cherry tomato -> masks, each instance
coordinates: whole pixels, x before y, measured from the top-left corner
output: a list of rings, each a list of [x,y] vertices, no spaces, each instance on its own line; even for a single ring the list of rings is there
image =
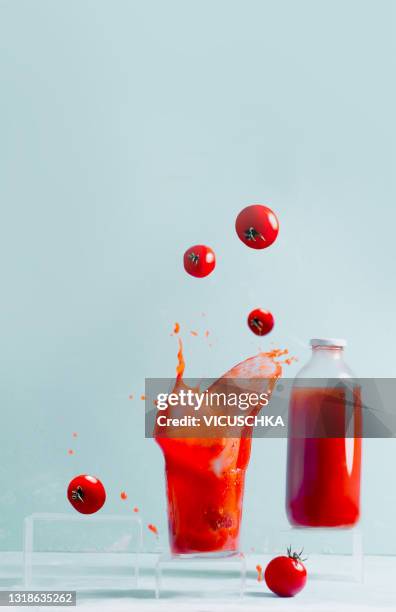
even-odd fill
[[[201,278],[207,276],[214,270],[216,262],[214,251],[210,247],[203,245],[196,245],[188,248],[184,255],[184,267],[187,273],[195,277]]]
[[[307,572],[300,555],[303,553],[292,553],[290,547],[288,550],[288,556],[279,556],[270,561],[266,568],[264,576],[267,585],[270,590],[281,597],[290,597],[295,595],[303,589],[307,580]]]
[[[251,330],[257,335],[262,336],[268,334],[272,329],[274,325],[274,318],[271,312],[258,308],[253,310],[252,310],[248,316],[247,323]]]
[[[77,511],[83,514],[91,514],[96,512],[104,505],[106,498],[106,494],[104,486],[99,479],[89,475],[79,475],[71,480],[68,486],[67,493],[68,500]]]
[[[235,225],[237,234],[242,242],[251,248],[256,249],[264,249],[270,246],[277,238],[279,230],[279,222],[274,212],[269,207],[259,204],[255,204],[245,208],[238,214]]]

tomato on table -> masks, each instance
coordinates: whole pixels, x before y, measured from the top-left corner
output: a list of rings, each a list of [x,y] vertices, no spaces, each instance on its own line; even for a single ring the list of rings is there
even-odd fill
[[[305,586],[307,579],[307,572],[301,557],[302,551],[299,553],[292,552],[289,547],[287,551],[287,556],[279,556],[271,560],[267,566],[264,575],[265,581],[269,589],[277,595],[281,597],[292,597],[301,591]]]

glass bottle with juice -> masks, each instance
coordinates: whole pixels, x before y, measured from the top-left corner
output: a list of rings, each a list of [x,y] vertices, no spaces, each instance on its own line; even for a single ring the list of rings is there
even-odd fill
[[[344,360],[345,340],[325,339],[311,339],[312,358],[297,375],[292,388],[289,409],[288,453],[287,460],[286,507],[289,522],[294,526],[315,527],[351,527],[358,522],[360,515],[361,445],[361,409],[360,386],[355,383],[353,374]]]

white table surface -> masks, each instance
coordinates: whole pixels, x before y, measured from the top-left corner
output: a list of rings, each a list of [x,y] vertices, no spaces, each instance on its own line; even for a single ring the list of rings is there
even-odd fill
[[[264,567],[268,559],[265,555],[247,555],[247,592],[241,601],[236,595],[223,596],[222,591],[222,580],[216,577],[215,593],[213,593],[213,578],[208,579],[208,589],[203,588],[193,593],[193,584],[187,585],[186,580],[176,574],[172,579],[166,578],[164,582],[164,594],[158,601],[154,597],[154,578],[153,569],[156,559],[155,555],[142,555],[141,563],[142,571],[138,588],[134,589],[125,584],[117,583],[116,574],[113,581],[109,555],[102,556],[110,572],[100,583],[100,590],[83,590],[78,592],[77,607],[100,611],[108,611],[115,612],[127,610],[140,612],[165,611],[201,612],[265,610],[269,612],[287,610],[291,611],[324,612],[379,610],[396,610],[396,557],[365,556],[365,575],[363,584],[345,580],[326,580],[314,575],[331,566],[337,572],[348,568],[348,558],[334,555],[319,555],[310,557],[307,563],[308,574],[311,574],[304,590],[294,598],[283,599],[270,594],[264,582],[257,583],[255,567],[258,562]],[[21,588],[22,564],[22,556],[18,553],[1,553],[0,558],[0,588],[6,590]],[[25,609],[60,610],[54,607],[37,607],[1,608],[5,610]],[[58,554],[47,557],[56,559],[59,569],[63,567],[63,556]],[[78,572],[78,558],[69,566]],[[98,556],[100,564],[103,559]]]

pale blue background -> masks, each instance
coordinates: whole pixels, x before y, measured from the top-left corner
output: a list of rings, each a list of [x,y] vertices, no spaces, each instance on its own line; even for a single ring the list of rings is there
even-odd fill
[[[216,376],[257,351],[259,344],[244,323],[250,308],[262,305],[275,313],[277,327],[262,349],[272,341],[305,360],[309,354],[304,345],[311,336],[332,335],[349,339],[348,362],[362,376],[396,376],[394,350],[396,294],[394,284],[395,244],[395,14],[392,0],[208,1],[44,1],[0,0],[0,97],[1,307],[0,548],[20,548],[22,517],[34,511],[66,511],[65,484],[79,471],[99,475],[108,489],[107,512],[128,512],[138,504],[146,522],[154,522],[166,533],[162,457],[154,442],[143,438],[143,402],[127,398],[143,393],[145,376],[170,376],[174,374],[176,343],[169,335],[175,319],[181,322],[186,342],[187,376]],[[246,546],[262,546],[267,532],[284,524],[283,497],[285,442],[256,440],[249,470],[244,528]],[[395,509],[396,505],[395,440],[365,442],[364,526],[367,550],[396,554]],[[246,249],[233,233],[235,214],[249,202],[266,202],[279,214],[281,229],[278,242],[266,252]],[[219,259],[215,273],[204,281],[187,277],[180,264],[183,250],[198,241],[212,245]],[[204,329],[210,329],[213,348],[203,337]],[[118,499],[122,488],[129,493],[128,503]],[[154,545],[152,534],[146,532],[146,547]],[[187,333],[193,328],[201,333],[196,339]]]

